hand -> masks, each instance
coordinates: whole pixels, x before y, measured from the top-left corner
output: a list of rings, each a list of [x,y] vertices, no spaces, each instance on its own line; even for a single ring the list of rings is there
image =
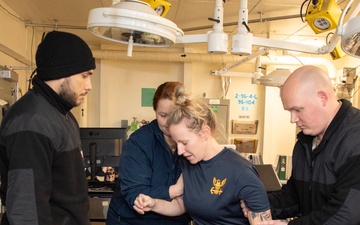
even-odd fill
[[[264,221],[256,223],[259,225],[287,225],[288,223],[288,221],[284,220],[271,220],[269,221]]]
[[[248,208],[247,208],[244,200],[240,200],[240,204],[244,215],[247,219],[248,217],[248,212],[249,212]]]
[[[135,211],[140,214],[145,214],[145,212],[150,211],[155,206],[156,202],[154,199],[148,196],[143,194],[139,194],[139,196],[135,199],[133,208],[134,208]]]

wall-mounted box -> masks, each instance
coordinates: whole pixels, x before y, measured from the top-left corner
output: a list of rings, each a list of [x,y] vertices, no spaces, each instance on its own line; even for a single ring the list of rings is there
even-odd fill
[[[258,121],[259,120],[251,121],[241,121],[233,120],[232,123],[232,133],[235,134],[255,134],[257,133]]]
[[[6,69],[3,68],[5,67],[0,67],[0,77],[6,80],[13,82],[18,82],[18,74],[12,70]]]
[[[257,139],[249,139],[239,138],[235,138],[234,141],[234,143],[236,147],[236,151],[240,152],[241,153],[256,153],[258,141]]]

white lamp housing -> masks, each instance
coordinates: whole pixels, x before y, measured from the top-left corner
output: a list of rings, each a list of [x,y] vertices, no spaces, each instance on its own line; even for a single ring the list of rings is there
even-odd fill
[[[213,24],[214,31],[208,33],[208,52],[211,53],[226,54],[228,51],[228,35],[224,32],[223,31],[223,11],[222,0],[216,0],[215,4],[216,3],[214,11],[214,26]]]
[[[342,49],[345,53],[354,57],[360,58],[360,17],[358,16],[351,19],[346,23],[345,24],[342,30],[340,35],[342,36],[341,41],[341,47]]]
[[[221,31],[213,31],[208,34],[208,51],[209,53],[213,53],[224,54],[228,52],[228,35],[225,33]]]
[[[237,55],[248,55],[252,53],[252,49],[253,41],[252,43],[253,34],[249,32],[248,31],[246,26],[245,26],[248,22],[248,17],[247,0],[241,0],[240,3],[239,15],[238,26],[238,31],[232,38],[232,44],[231,53]]]
[[[235,34],[232,39],[232,44],[231,53],[237,55],[248,55],[252,53],[252,40],[253,34],[251,33],[246,32],[242,33],[238,32],[240,33]]]
[[[158,15],[150,6],[150,5],[142,1],[136,0],[126,0],[115,4],[107,8],[97,8],[90,10],[89,14],[87,27],[89,31],[95,35],[105,39],[126,44],[128,44],[132,35],[133,45],[138,46],[163,47],[172,46],[175,42],[177,36],[183,36],[184,34],[182,30],[177,27],[175,23]]]
[[[285,81],[291,73],[292,72],[288,69],[277,69],[267,74],[269,75],[261,76],[259,79],[259,84],[262,85],[268,86],[281,87]]]

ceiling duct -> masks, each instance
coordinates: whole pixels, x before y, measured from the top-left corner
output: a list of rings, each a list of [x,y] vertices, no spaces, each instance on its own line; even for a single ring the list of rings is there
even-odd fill
[[[191,62],[214,63],[225,64],[229,63],[233,63],[240,67],[239,62],[245,63],[250,61],[248,60],[241,60],[250,56],[240,57],[236,55],[226,54],[191,53],[165,52],[144,51],[140,52],[134,52],[132,57],[127,57],[127,52],[119,50],[92,50],[93,55],[96,59],[113,60],[120,60],[143,61],[166,62]],[[274,56],[270,57],[266,56],[261,56],[261,65],[271,65],[276,66],[287,65],[291,66],[312,65],[316,65],[321,67],[325,69],[328,73],[330,77],[336,77],[336,69],[332,61],[321,57],[295,57],[286,55],[288,56]],[[224,73],[220,76],[232,76],[232,74],[237,74],[237,72],[230,72]],[[216,72],[211,74],[219,76]],[[249,62],[254,63],[253,60]]]

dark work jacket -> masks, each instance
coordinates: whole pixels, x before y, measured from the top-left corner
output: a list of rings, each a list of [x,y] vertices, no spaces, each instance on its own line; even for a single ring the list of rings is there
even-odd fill
[[[32,225],[91,225],[88,216],[88,204],[87,183],[84,171],[84,166],[80,147],[81,145],[78,123],[69,110],[73,107],[57,95],[47,84],[35,77],[33,81],[34,88],[30,90],[13,105],[6,114],[1,125],[0,148],[1,180],[1,196],[2,204],[6,206],[6,213],[3,217],[1,224]]]
[[[110,204],[107,217],[107,225],[122,224],[128,224],[135,225],[139,224],[154,225],[162,224],[163,225],[174,225],[187,224],[189,220],[187,216],[169,217],[152,212],[148,212],[143,215],[138,214],[133,208],[135,198],[141,193],[148,195],[154,198],[164,199],[170,201],[169,188],[171,185],[175,184],[181,172],[177,153],[172,154],[164,138],[164,134],[160,129],[156,120],[153,121],[134,132],[130,136],[123,146],[120,158],[119,172],[120,188],[116,190]]]
[[[274,215],[278,218],[282,218],[298,216],[298,218],[288,223],[292,225],[318,225],[322,224],[331,225],[337,225],[341,224],[352,225],[356,225],[360,224],[360,213],[359,209],[360,197],[360,113],[359,109],[352,107],[351,103],[343,99],[341,107],[327,129],[321,142],[313,151],[312,148],[312,143],[314,136],[304,135],[301,131],[298,135],[298,140],[295,145],[293,154],[292,163],[293,167],[291,176],[286,185],[284,185],[281,191],[275,192],[269,196]]]

